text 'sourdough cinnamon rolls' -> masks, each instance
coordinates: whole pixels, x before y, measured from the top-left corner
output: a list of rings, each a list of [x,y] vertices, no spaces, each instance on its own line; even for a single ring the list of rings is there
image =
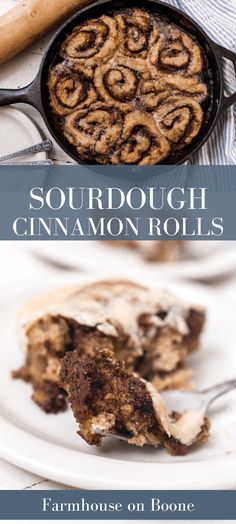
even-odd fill
[[[204,61],[203,52],[194,38],[166,20],[142,9],[130,8],[85,21],[76,27],[65,39],[59,51],[57,64],[51,67],[48,78],[48,85],[51,109],[63,134],[71,145],[77,150],[78,158],[85,162],[105,164],[130,164],[145,165],[162,163],[171,155],[176,155],[194,140],[200,132],[204,121],[203,103],[208,95],[208,88],[203,79]]]

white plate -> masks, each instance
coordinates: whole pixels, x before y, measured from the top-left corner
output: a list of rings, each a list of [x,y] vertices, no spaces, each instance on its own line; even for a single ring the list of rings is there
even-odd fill
[[[236,431],[235,427],[236,407],[236,392],[232,392],[218,402],[212,410],[212,435],[208,444],[192,452],[185,457],[172,457],[162,450],[134,448],[126,444],[107,439],[101,448],[91,447],[76,435],[76,424],[70,411],[57,415],[46,415],[30,399],[31,387],[20,381],[13,381],[10,376],[10,371],[22,363],[23,358],[18,349],[15,334],[15,313],[25,300],[40,292],[28,282],[14,287],[15,294],[9,295],[9,289],[1,290],[0,313],[1,346],[0,361],[0,456],[18,466],[42,476],[70,486],[92,489],[165,489],[226,489],[236,488]],[[204,387],[229,378],[236,376],[236,357],[235,346],[236,332],[234,307],[214,293],[210,294],[202,286],[169,284],[169,288],[177,294],[189,300],[206,304],[208,311],[208,320],[201,350],[193,355],[191,362],[197,374],[199,387]],[[49,284],[45,282],[40,291],[55,286],[55,282]]]
[[[36,242],[25,243],[26,248],[38,256],[51,262],[62,264],[97,274],[100,273],[104,275],[108,272],[115,275],[118,273],[132,278],[136,275],[148,274],[154,278],[166,277],[185,278],[196,280],[208,280],[223,276],[236,270],[236,242],[232,241],[217,242],[213,241],[188,241],[189,258],[175,263],[151,263],[145,262],[137,252],[125,247],[114,247],[110,244],[105,242],[87,241],[76,241],[72,242],[64,241],[51,242],[43,241],[34,241]]]
[[[19,110],[10,106],[0,107],[0,127],[1,131],[0,152],[0,156],[12,153],[16,151],[38,143],[42,141],[41,135],[35,124],[31,121],[29,117]],[[18,158],[12,161],[23,162],[45,160],[46,158],[46,152],[40,152],[35,154]]]

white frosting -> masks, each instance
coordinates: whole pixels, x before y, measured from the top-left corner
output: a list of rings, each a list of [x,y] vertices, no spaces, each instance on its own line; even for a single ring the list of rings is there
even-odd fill
[[[150,395],[153,403],[154,410],[157,420],[161,425],[165,431],[168,435],[173,437],[177,440],[182,444],[188,446],[192,445],[196,440],[196,439],[199,434],[204,423],[204,415],[200,412],[194,411],[190,411],[183,414],[177,421],[173,422],[169,416],[167,409],[163,400],[161,396],[157,391],[152,384],[144,381],[146,384],[146,388]]]
[[[171,423],[164,400],[152,384],[142,379],[146,386],[146,388],[148,392],[151,397],[156,418],[158,422],[168,435],[170,437],[172,433],[171,432]]]
[[[199,434],[204,423],[204,415],[200,412],[194,411],[190,411],[183,414],[179,419],[179,420],[172,424],[172,436],[183,444],[188,446],[192,444],[196,439]]]
[[[189,308],[186,304],[165,291],[153,290],[125,281],[106,281],[82,288],[66,288],[42,297],[26,305],[19,315],[20,341],[22,347],[26,350],[27,342],[25,334],[32,323],[47,315],[58,315],[75,320],[78,324],[90,327],[95,327],[106,335],[117,337],[120,330],[131,338],[138,346],[142,344],[138,320],[141,315],[149,316],[150,330],[154,327],[171,326],[183,335],[188,334],[188,327],[186,320]],[[158,312],[165,312],[165,318],[158,317]]]

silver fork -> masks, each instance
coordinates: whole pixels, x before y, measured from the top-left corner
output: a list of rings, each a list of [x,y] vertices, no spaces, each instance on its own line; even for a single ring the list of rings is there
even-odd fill
[[[210,388],[201,391],[193,392],[171,390],[160,393],[166,405],[167,409],[170,414],[173,412],[184,413],[188,411],[195,411],[199,412],[203,415],[207,414],[210,407],[215,400],[236,388],[236,379],[232,379],[216,385]],[[94,426],[92,431],[104,437],[112,437],[124,441],[128,441],[129,437],[115,433],[107,433]]]

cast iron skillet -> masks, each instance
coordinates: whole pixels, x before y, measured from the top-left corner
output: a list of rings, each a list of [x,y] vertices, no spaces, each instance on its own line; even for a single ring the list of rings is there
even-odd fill
[[[204,74],[204,79],[210,88],[210,95],[203,106],[206,117],[204,124],[199,134],[191,144],[174,157],[170,156],[163,164],[180,164],[184,162],[204,144],[214,130],[216,123],[222,112],[236,102],[236,92],[227,98],[224,93],[224,82],[222,62],[223,56],[232,61],[236,72],[236,53],[226,49],[212,41],[196,22],[179,10],[163,3],[158,0],[142,0],[142,7],[165,18],[169,21],[176,24],[195,38],[201,46],[205,55]],[[38,74],[31,84],[23,88],[14,90],[0,89],[0,106],[21,102],[31,104],[39,110],[50,132],[56,141],[65,152],[76,161],[81,163],[75,148],[67,142],[56,123],[49,105],[49,95],[47,85],[48,70],[58,59],[58,51],[62,42],[75,26],[89,18],[95,18],[118,9],[123,9],[129,7],[140,7],[138,0],[99,0],[80,10],[63,24],[53,37],[43,58]]]

